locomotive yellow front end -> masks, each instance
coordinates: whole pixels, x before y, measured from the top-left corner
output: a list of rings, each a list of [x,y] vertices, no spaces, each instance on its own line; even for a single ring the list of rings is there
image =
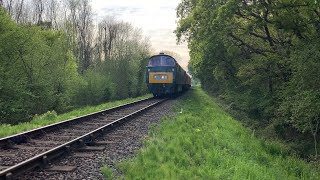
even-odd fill
[[[173,73],[171,72],[149,72],[149,83],[154,84],[168,84],[173,83]]]

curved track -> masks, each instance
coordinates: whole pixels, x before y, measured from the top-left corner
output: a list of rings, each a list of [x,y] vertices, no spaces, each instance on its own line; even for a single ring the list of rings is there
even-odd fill
[[[109,109],[101,111],[84,116],[65,121],[26,132],[0,139],[0,179],[11,179],[24,172],[37,167],[44,167],[51,161],[60,156],[64,155],[73,150],[86,147],[93,143],[96,138],[102,134],[114,128],[118,125],[150,108],[156,106],[167,99],[161,99],[149,98]]]

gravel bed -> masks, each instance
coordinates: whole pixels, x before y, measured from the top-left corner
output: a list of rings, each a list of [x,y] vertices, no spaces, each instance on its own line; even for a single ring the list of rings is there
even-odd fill
[[[105,147],[105,151],[98,151],[82,152],[88,154],[94,154],[94,156],[90,158],[74,157],[74,152],[69,156],[62,158],[50,165],[63,166],[77,166],[76,170],[72,172],[52,172],[45,170],[37,170],[32,172],[28,172],[17,178],[20,179],[44,179],[49,180],[64,179],[62,180],[71,179],[103,179],[101,172],[101,167],[107,165],[115,170],[115,172],[122,173],[115,169],[115,164],[120,161],[134,156],[134,154],[142,145],[142,140],[147,137],[148,132],[150,125],[159,123],[161,118],[165,116],[173,115],[172,107],[176,100],[169,100],[141,115],[136,117],[129,122],[121,126],[99,138],[97,141],[110,141],[111,143],[98,147]]]
[[[66,137],[68,136],[63,137],[59,136],[61,137],[53,136],[44,136],[36,140],[47,141],[58,141],[62,143],[60,144],[62,144],[71,140],[75,138],[73,137]]]
[[[0,166],[11,166],[18,163],[23,161],[34,156],[35,154],[39,154],[45,152],[45,150],[41,149],[25,150],[27,149],[19,149],[19,151],[14,150],[12,149],[8,149],[10,150],[1,151],[1,155],[2,153],[9,154],[14,154],[14,157],[0,157],[0,162],[1,162]]]

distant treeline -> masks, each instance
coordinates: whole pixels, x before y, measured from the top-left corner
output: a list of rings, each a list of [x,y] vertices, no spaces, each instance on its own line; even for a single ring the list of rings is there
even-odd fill
[[[46,1],[42,0],[22,1],[3,0],[0,6],[0,123],[13,124],[29,120],[36,114],[41,114],[53,110],[59,113],[78,107],[89,105],[93,105],[111,100],[144,95],[147,91],[144,81],[145,66],[149,55],[149,44],[140,31],[127,23],[118,21],[111,17],[106,17],[97,22],[93,21],[94,16],[88,0],[70,0],[60,1],[52,0]]]
[[[264,132],[272,134],[272,132],[279,137],[286,139],[289,143],[294,142],[295,148],[304,154],[317,154],[320,124],[320,1],[310,0],[297,0],[293,1],[283,0],[264,0],[260,1],[252,0],[182,0],[177,9],[179,24],[176,31],[178,39],[188,41],[190,50],[191,61],[189,67],[193,75],[201,80],[202,87],[230,104],[230,108],[247,113],[251,119],[258,120],[260,126],[266,127]],[[258,122],[250,122],[254,124]]]

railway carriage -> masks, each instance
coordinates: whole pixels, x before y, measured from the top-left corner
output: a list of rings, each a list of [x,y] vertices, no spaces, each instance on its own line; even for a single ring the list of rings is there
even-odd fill
[[[174,58],[170,56],[163,53],[158,54],[160,55],[155,55],[150,57],[148,65],[146,68],[146,81],[149,91],[155,96],[160,96],[169,95],[171,96],[182,92],[188,90],[191,86],[191,79],[189,75],[181,67]]]

